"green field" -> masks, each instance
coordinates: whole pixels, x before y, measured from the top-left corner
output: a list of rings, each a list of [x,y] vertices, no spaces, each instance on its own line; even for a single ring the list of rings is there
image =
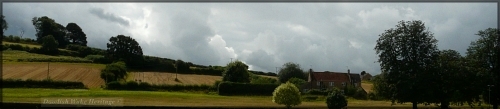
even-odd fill
[[[42,45],[28,44],[18,43],[12,42],[2,41],[2,43],[3,45],[8,44],[18,44],[24,47],[25,46],[27,46],[31,48],[40,48],[41,46]],[[58,49],[61,50],[68,51],[70,50],[62,49]]]
[[[44,59],[61,60],[67,60],[84,61],[89,61],[89,60],[82,58],[78,57],[62,56],[53,56],[40,54],[25,52],[27,51],[9,50],[5,50],[3,51],[2,52],[2,57],[3,62],[16,62],[20,59],[25,59],[23,60],[30,59]]]
[[[40,103],[43,98],[74,98],[78,99],[83,98],[83,99],[100,98],[119,98],[123,100],[123,105],[128,106],[251,106],[274,107],[283,107],[283,105],[278,105],[272,102],[271,96],[220,96],[214,93],[198,93],[176,92],[161,92],[139,91],[118,91],[94,89],[89,90],[75,89],[40,89],[18,88],[4,88],[3,91],[3,101],[8,102]],[[359,100],[349,99],[348,106],[353,107],[369,107],[373,106],[392,107],[411,107],[410,103],[403,104],[399,104],[392,106],[389,101],[379,101]],[[313,106],[326,107],[325,101],[314,101],[312,102],[303,102],[297,107],[302,107]],[[433,105],[429,106],[419,105],[419,107],[436,107]],[[462,106],[462,108],[469,108],[466,106]]]

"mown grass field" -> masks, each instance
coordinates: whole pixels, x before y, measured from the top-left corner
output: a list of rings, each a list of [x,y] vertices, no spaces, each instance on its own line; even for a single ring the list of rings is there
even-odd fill
[[[82,82],[89,88],[100,88],[101,85],[104,85],[104,81],[100,77],[100,70],[106,66],[102,64],[94,64],[72,63],[52,63],[48,64],[47,62],[4,62],[2,66],[2,79],[9,79],[7,78],[16,79],[24,79],[22,80],[30,79],[39,80],[46,79],[48,74],[51,79],[55,80],[72,81],[77,81]],[[48,69],[50,71],[47,73]]]
[[[42,46],[40,45],[30,44],[18,43],[12,42],[2,41],[2,43],[3,45],[8,44],[18,44],[24,47],[25,46],[27,46],[31,48],[39,48]],[[70,50],[62,49],[58,49],[61,50],[69,51]]]
[[[6,50],[2,51],[2,61],[5,62],[18,62],[19,59],[28,59],[32,58],[49,59],[53,59],[70,60],[84,60],[82,61],[89,60],[82,58],[78,57],[62,56],[53,56],[40,54],[30,53],[25,51],[11,50]]]
[[[20,88],[3,88],[3,102],[12,102],[35,103],[42,103],[41,99],[60,98],[82,99],[115,98],[123,99],[123,105],[128,106],[191,106],[195,107],[204,106],[235,106],[258,107],[283,107],[285,106],[273,103],[271,96],[221,96],[214,94],[195,93],[177,92],[160,92],[138,91],[117,91],[93,89],[89,90],[81,89],[42,89]],[[378,101],[360,100],[348,99],[348,107],[389,107],[393,108],[400,107],[411,107],[411,103],[402,104],[398,104],[391,106],[391,102],[387,101]],[[325,101],[313,101],[309,102],[303,101],[302,104],[296,107],[326,107]],[[417,105],[422,108],[436,107],[433,105],[429,106]],[[461,106],[458,108],[469,108],[466,106]],[[458,106],[452,106],[456,108]]]

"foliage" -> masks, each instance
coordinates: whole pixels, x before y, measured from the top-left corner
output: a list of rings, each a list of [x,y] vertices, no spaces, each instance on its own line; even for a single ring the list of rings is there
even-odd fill
[[[222,76],[222,74],[225,70],[225,68],[221,67],[216,67],[200,68],[196,67],[194,68],[190,68],[191,72],[195,74],[210,75],[218,76]]]
[[[249,83],[254,84],[278,84],[278,81],[276,79],[272,78],[264,77],[253,74],[251,76],[251,82]]]
[[[223,75],[222,80],[225,81],[236,82],[245,83],[249,83],[250,81],[250,75],[248,71],[248,66],[242,62],[238,60],[231,62],[227,65],[226,69],[223,73]]]
[[[106,57],[114,61],[114,62],[119,61],[124,61],[127,65],[127,67],[133,68],[137,68],[141,66],[141,64],[143,61],[143,54],[142,49],[139,44],[136,40],[128,36],[120,35],[119,35],[115,37],[112,37],[109,39],[110,43],[107,43],[107,53]]]
[[[334,90],[327,96],[326,103],[328,108],[331,109],[340,109],[347,106],[348,102],[346,98],[338,89],[334,88]]]
[[[276,87],[278,87],[278,84],[254,84],[244,83],[226,82],[221,82],[218,87],[217,90],[219,95],[262,95],[267,96],[272,95],[273,92]]]
[[[113,63],[108,65],[107,64],[105,68],[101,70],[101,78],[105,80],[106,82],[107,83],[113,81],[118,81],[120,79],[124,79],[124,76],[125,78],[127,72],[126,71],[126,64],[123,62],[117,62]]]
[[[105,64],[110,64],[111,62],[110,60],[101,55],[88,55],[84,58],[91,61],[94,63]]]
[[[190,72],[190,66],[185,62],[179,59],[176,61],[175,62],[176,72],[186,73]]]
[[[40,52],[44,54],[51,55],[57,55],[59,54],[58,43],[54,38],[52,35],[47,36],[43,37],[43,43],[41,48],[40,49],[41,51]]]
[[[303,84],[307,83],[305,80],[293,77],[294,78],[291,78],[287,81],[293,84],[298,88],[300,88]]]
[[[366,91],[362,88],[357,88],[355,94],[351,96],[353,97],[353,98],[361,100],[365,100],[369,98],[366,96],[368,96]]]
[[[5,19],[5,17],[6,16],[2,15],[1,20],[1,26],[2,34],[3,36],[3,31],[7,30],[8,28],[8,24]]]
[[[67,37],[72,45],[73,44],[84,46],[87,46],[87,42],[86,38],[87,39],[86,35],[80,27],[75,23],[68,23],[66,27],[66,29],[68,33],[67,32]]]
[[[393,92],[391,91],[394,91],[392,86],[391,88],[387,82],[388,79],[386,79],[387,73],[383,72],[381,74],[373,76],[372,83],[373,81],[373,89],[372,89],[374,93],[373,93],[376,97],[374,98],[381,99],[391,99]]]
[[[59,43],[58,47],[62,48],[66,46],[68,43],[69,42],[65,36],[66,36],[66,28],[60,24],[55,22],[56,21],[46,16],[41,16],[43,17],[34,17],[32,20],[32,24],[33,24],[35,28],[37,33],[36,32],[37,42],[39,43],[43,43],[43,37],[45,37],[51,35],[55,38],[54,39]]]
[[[491,96],[493,102],[491,103],[494,107],[498,108],[498,103],[500,103],[500,86],[500,72],[500,58],[499,59],[500,51],[500,38],[498,35],[498,28],[488,28],[484,30],[480,30],[476,35],[480,38],[472,42],[467,50],[467,58],[475,64],[474,70],[479,71],[480,75],[486,75],[488,78],[482,78],[483,82],[484,82],[483,86],[494,85],[494,87],[491,87],[491,95],[488,94],[488,96]],[[487,87],[485,87],[485,93],[487,93]],[[488,103],[489,103],[489,100],[484,100]]]
[[[287,81],[291,78],[297,78],[301,79],[306,80],[306,78],[303,71],[300,67],[300,65],[295,63],[289,62],[287,63],[285,63],[281,69],[278,74],[278,78],[281,83],[285,83]]]
[[[92,53],[92,49],[90,47],[78,45],[72,44],[70,44],[66,46],[66,48],[67,50],[76,51],[78,55],[76,56],[81,57],[86,57],[86,56],[91,54]]]
[[[2,82],[3,83],[2,88],[47,88],[66,89],[86,89],[86,88],[82,82],[66,81],[55,81],[50,79],[38,80],[26,79],[28,80],[14,79],[2,79],[1,83]]]
[[[355,86],[348,84],[350,85],[345,85],[343,89],[345,94],[345,95],[353,97],[351,96],[354,96],[356,93],[358,88],[354,87]]]
[[[314,89],[312,89],[305,92],[306,95],[315,95],[326,96],[332,91],[334,91],[330,89],[326,90]]]
[[[363,71],[359,74],[364,75],[366,74],[366,71]]]
[[[299,89],[293,84],[289,82],[282,84],[275,89],[273,93],[273,100],[271,100],[275,103],[283,105],[286,105],[287,108],[289,108],[292,106],[300,105],[301,103],[301,97]]]
[[[376,52],[379,57],[378,61],[380,64],[382,72],[387,72],[387,84],[392,87],[395,87],[392,98],[400,103],[407,102],[413,102],[413,108],[417,108],[417,103],[429,101],[433,99],[431,94],[434,90],[429,90],[428,86],[433,81],[427,81],[427,78],[433,76],[428,72],[433,72],[435,66],[432,65],[436,59],[438,54],[437,41],[431,32],[427,30],[423,22],[418,20],[414,21],[400,21],[396,28],[391,28],[380,35],[375,48]]]

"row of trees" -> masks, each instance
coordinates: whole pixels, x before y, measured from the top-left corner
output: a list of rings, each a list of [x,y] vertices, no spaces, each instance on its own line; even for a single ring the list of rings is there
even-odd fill
[[[55,38],[59,45],[57,46],[60,48],[64,48],[69,44],[74,44],[78,45],[87,46],[86,35],[80,27],[75,23],[69,23],[65,26],[62,25],[58,23],[54,20],[53,19],[46,16],[41,16],[43,17],[35,17],[32,19],[32,23],[34,26],[37,33],[36,34],[36,39],[39,44],[43,44],[43,38],[47,36],[51,35]]]
[[[431,32],[427,30],[423,22],[418,21],[400,21],[396,27],[387,30],[381,34],[377,42],[375,49],[379,57],[378,63],[380,63],[382,74],[374,78],[374,89],[377,95],[395,102],[400,103],[411,102],[416,109],[418,104],[424,103],[427,104],[433,103],[438,104],[443,108],[449,108],[450,102],[459,105],[466,103],[472,106],[480,100],[479,95],[487,100],[481,100],[494,105],[494,109],[498,109],[499,97],[499,66],[498,55],[500,50],[499,45],[498,29],[490,28],[480,31],[477,35],[481,37],[471,44],[467,50],[467,56],[463,57],[456,50],[438,50],[437,45],[437,41]],[[496,86],[491,88],[491,102],[488,100],[488,85]]]

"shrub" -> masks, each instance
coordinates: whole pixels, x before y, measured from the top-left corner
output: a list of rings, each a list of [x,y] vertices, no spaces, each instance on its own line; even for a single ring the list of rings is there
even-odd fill
[[[126,71],[125,63],[121,62],[115,62],[117,63],[107,64],[105,68],[101,70],[101,78],[105,80],[106,82],[115,81],[119,80],[124,78],[127,72]]]
[[[305,94],[312,95],[317,95],[326,96],[333,90],[324,90],[314,89],[310,89],[312,90],[307,90],[309,91],[305,92]]]
[[[287,108],[291,108],[291,106],[293,106],[300,105],[301,103],[300,91],[299,90],[295,85],[289,82],[282,84],[275,89],[273,93],[273,102],[279,104],[286,105]]]
[[[348,102],[343,94],[338,89],[334,88],[332,92],[327,96],[326,103],[329,109],[340,109],[344,107],[346,107]]]
[[[353,97],[351,96],[354,96],[356,93],[358,88],[357,88],[352,85],[346,85],[344,89],[345,95]]]
[[[47,88],[66,89],[86,89],[85,85],[81,82],[67,81],[56,81],[48,79],[42,80],[38,80],[28,79],[24,81],[20,79],[2,79],[2,83],[3,83],[2,87],[5,88]]]
[[[227,82],[224,82],[220,83],[217,89],[219,95],[261,95],[268,96],[272,95],[273,92],[276,87],[278,87],[278,84],[257,84],[241,83]]]
[[[352,97],[356,99],[365,100],[367,99],[367,93],[361,88],[357,88],[356,92]]]
[[[56,40],[52,35],[49,35],[42,38],[43,41],[42,46],[41,48],[40,48],[42,52],[41,53],[49,55],[58,55],[59,53],[59,52],[58,48],[59,44]]]
[[[73,44],[69,44],[71,45],[67,45],[66,49],[69,50],[74,51],[78,53],[77,56],[80,57],[84,57],[92,53],[92,49],[90,47]]]
[[[278,81],[275,79],[266,77],[258,76],[254,74],[252,74],[251,78],[251,82],[249,83],[256,84],[278,84]]]

